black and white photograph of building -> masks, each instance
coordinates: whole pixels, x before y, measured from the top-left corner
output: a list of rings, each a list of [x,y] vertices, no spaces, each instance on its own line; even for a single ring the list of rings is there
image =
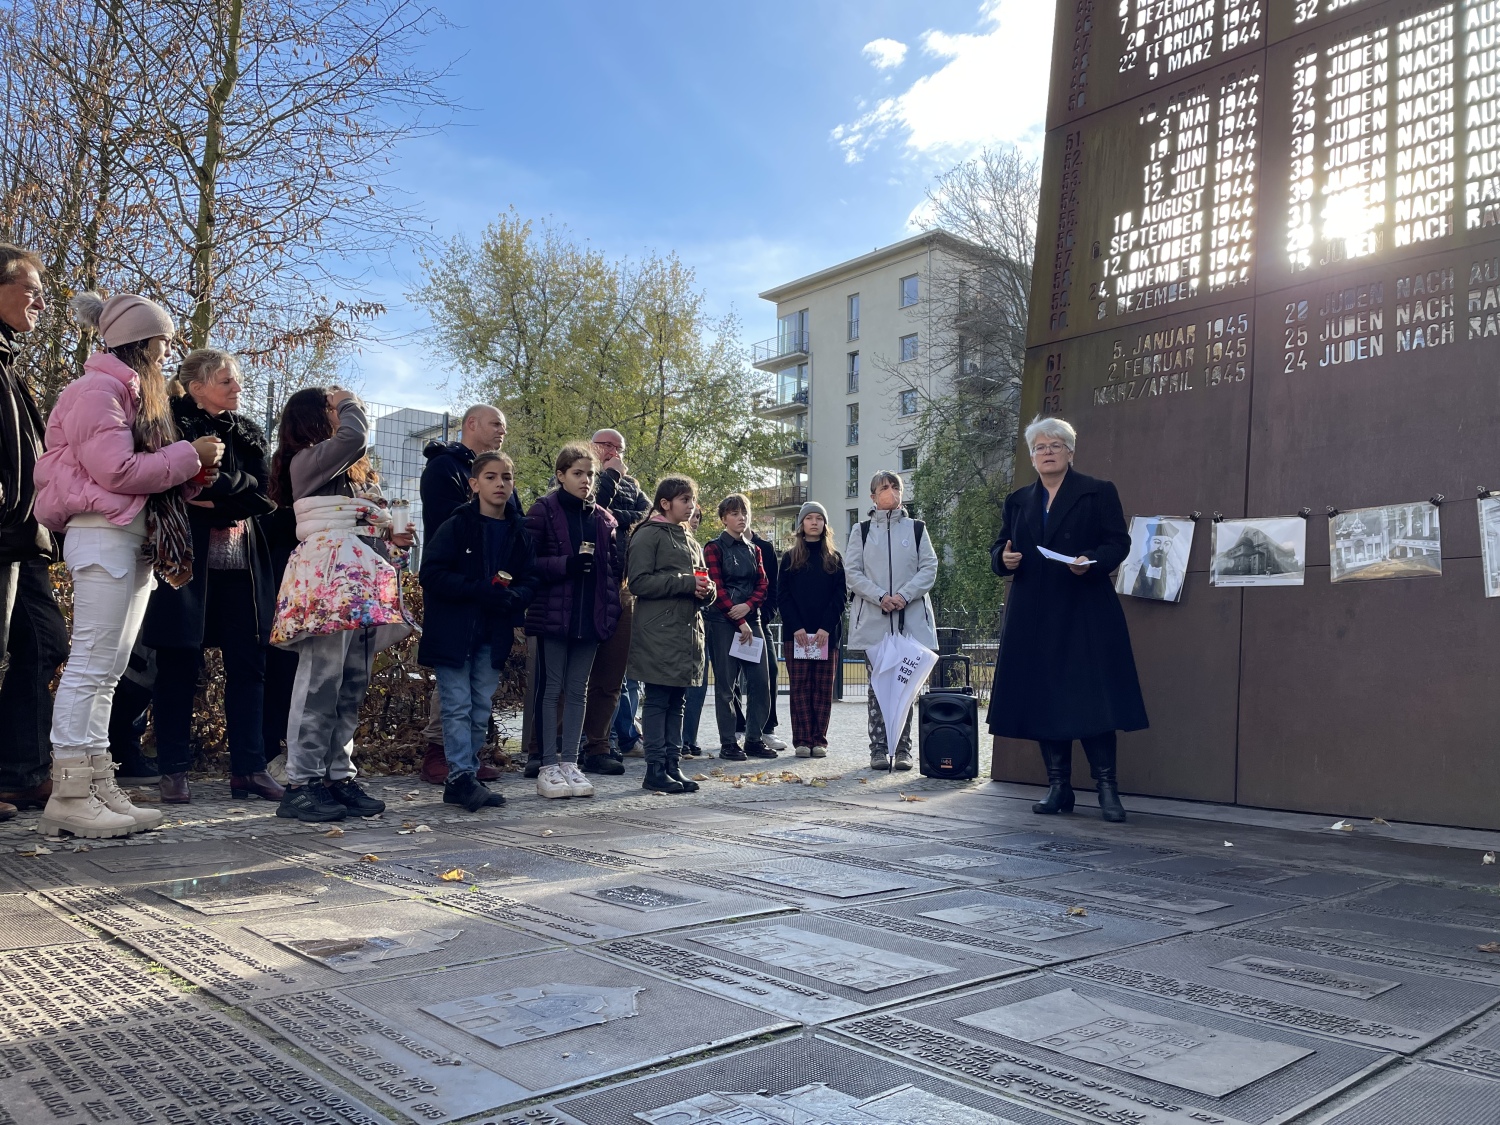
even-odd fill
[[[1306,521],[1298,515],[1237,520],[1223,520],[1213,524],[1211,550],[1210,583],[1215,586],[1234,587],[1303,585],[1305,576],[1306,554]]]
[[[1485,581],[1485,593],[1487,598],[1500,597],[1500,496],[1489,496],[1478,499],[1478,509],[1482,557]]]
[[[1163,516],[1134,516],[1131,522],[1131,551],[1116,573],[1116,589],[1121,594],[1157,601],[1179,602],[1182,593],[1195,525],[1191,519]]]
[[[1439,509],[1435,504],[1422,502],[1350,510],[1338,513],[1330,521],[1330,568],[1332,582],[1441,575],[1442,569]]]

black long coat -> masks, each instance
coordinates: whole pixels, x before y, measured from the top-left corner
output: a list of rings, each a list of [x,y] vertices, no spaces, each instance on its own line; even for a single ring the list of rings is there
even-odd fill
[[[1115,485],[1068,470],[1044,522],[1046,491],[1040,481],[1012,492],[1005,502],[1002,528],[991,553],[994,573],[1012,578],[987,722],[992,734],[1030,740],[1074,739],[1116,730],[1138,730],[1148,727],[1125,617],[1110,577],[1127,555],[1131,543]],[[1065,564],[1040,556],[1038,544],[1072,557],[1082,555],[1097,561],[1085,575],[1074,575]],[[1015,572],[1005,570],[1000,556],[1008,540],[1023,557]]]
[[[161,582],[151,595],[142,628],[141,641],[149,647],[200,647],[204,645],[207,607],[208,554],[210,531],[246,519],[246,541],[260,644],[268,645],[279,584],[259,519],[276,509],[268,494],[269,478],[267,445],[261,429],[247,416],[233,412],[214,416],[201,409],[188,394],[173,400],[172,407],[179,433],[186,441],[216,434],[225,444],[219,478],[195,497],[213,503],[213,509],[190,505],[188,509],[194,556],[191,582],[176,590]]]

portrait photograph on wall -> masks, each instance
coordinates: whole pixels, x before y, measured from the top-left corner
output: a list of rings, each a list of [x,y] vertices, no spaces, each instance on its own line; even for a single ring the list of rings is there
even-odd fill
[[[1377,579],[1442,575],[1440,516],[1438,507],[1429,501],[1349,510],[1334,514],[1329,523],[1331,582]]]
[[[1306,520],[1297,515],[1237,520],[1222,520],[1212,525],[1210,580],[1211,585],[1227,587],[1299,586],[1304,584],[1306,560]]]
[[[1481,548],[1485,585],[1485,596],[1489,598],[1500,597],[1500,496],[1485,496],[1477,501],[1479,519]]]
[[[1134,516],[1131,522],[1131,550],[1116,574],[1116,589],[1121,594],[1150,600],[1178,602],[1181,598],[1195,526],[1192,519],[1162,516]]]

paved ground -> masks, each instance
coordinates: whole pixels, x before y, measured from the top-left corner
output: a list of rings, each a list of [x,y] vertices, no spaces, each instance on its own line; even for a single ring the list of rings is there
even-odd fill
[[[440,805],[440,790],[409,779],[368,779],[389,812],[333,835],[273,817],[270,804],[228,801],[227,784],[199,783],[196,800],[147,837],[85,847],[39,840],[32,815],[0,827],[0,1123],[71,1122],[624,1122],[949,1123],[1166,1122],[1500,1125],[1500,952],[1500,868],[1481,862],[1500,837],[1362,822],[1346,833],[1317,818],[1127,798],[1130,824],[1104,825],[1086,793],[1073,817],[1034,817],[1027,787],[868,772],[861,704],[839,704],[828,759],[698,766],[703,792],[678,799],[642,793],[639,761],[590,800],[542,801],[521,777],[506,778],[507,807],[475,816]]]

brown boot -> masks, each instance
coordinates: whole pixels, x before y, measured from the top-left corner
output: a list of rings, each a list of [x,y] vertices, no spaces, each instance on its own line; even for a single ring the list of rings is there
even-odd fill
[[[162,773],[159,783],[162,803],[183,804],[192,802],[188,776],[186,772],[179,773]]]
[[[21,809],[44,808],[52,793],[52,781],[50,777],[39,784],[28,789],[0,791],[0,800]]]
[[[500,779],[502,776],[502,771],[494,765],[481,762],[476,774],[477,781],[491,781]]]
[[[0,802],[0,821],[6,821],[14,818],[17,814],[18,810],[15,806],[5,802]]]
[[[449,770],[443,745],[428,742],[420,772],[421,780],[434,785],[444,785],[447,779]]]

